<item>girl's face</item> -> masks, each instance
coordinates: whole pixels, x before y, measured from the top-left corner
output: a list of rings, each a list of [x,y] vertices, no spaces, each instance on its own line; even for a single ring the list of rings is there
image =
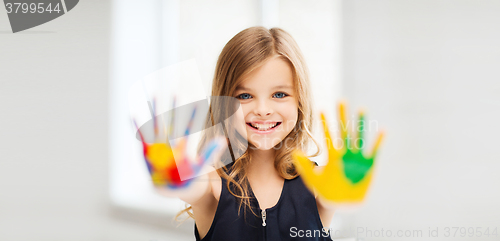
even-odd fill
[[[237,88],[235,93],[235,97],[240,100],[243,116],[237,119],[243,118],[246,125],[236,125],[236,129],[242,136],[246,136],[248,141],[259,150],[268,150],[274,147],[278,144],[290,133],[297,123],[298,115],[298,106],[293,83],[293,77],[292,70],[289,64],[280,58],[274,57],[267,60],[265,64],[252,72],[242,82]],[[282,144],[286,145],[286,141]]]

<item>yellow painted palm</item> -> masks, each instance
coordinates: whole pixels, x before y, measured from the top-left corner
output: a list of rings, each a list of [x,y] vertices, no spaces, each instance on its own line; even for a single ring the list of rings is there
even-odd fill
[[[339,120],[342,144],[337,147],[332,140],[326,120],[323,112],[321,115],[328,152],[328,162],[324,168],[319,172],[313,169],[311,163],[303,153],[297,150],[293,154],[294,163],[304,182],[310,190],[316,190],[319,196],[331,202],[339,204],[359,203],[364,199],[372,179],[374,162],[377,151],[382,139],[383,134],[379,133],[373,149],[367,156],[364,152],[364,139],[363,134],[365,130],[364,119],[364,113],[360,111],[359,119],[355,133],[352,136],[348,130],[344,103],[339,103]]]

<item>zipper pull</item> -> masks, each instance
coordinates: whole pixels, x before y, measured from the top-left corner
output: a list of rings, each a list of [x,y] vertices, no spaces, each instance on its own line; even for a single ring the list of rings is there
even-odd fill
[[[262,210],[262,219],[263,221],[262,226],[266,226],[266,221],[265,223],[266,217],[266,211],[264,210]]]

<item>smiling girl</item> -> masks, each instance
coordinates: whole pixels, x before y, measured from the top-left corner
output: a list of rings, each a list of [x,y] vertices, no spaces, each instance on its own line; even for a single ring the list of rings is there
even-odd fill
[[[324,235],[306,238],[309,240],[330,240],[325,234],[323,227],[329,227],[335,210],[312,191],[305,186],[293,163],[292,152],[297,149],[306,152],[308,144],[313,140],[310,130],[312,125],[312,112],[308,71],[301,52],[293,38],[284,30],[277,28],[252,27],[244,30],[233,37],[224,47],[217,62],[212,88],[212,96],[230,96],[238,99],[241,108],[236,117],[237,123],[227,129],[226,135],[235,135],[237,140],[246,144],[236,143],[230,137],[229,148],[232,155],[226,155],[221,159],[235,158],[227,165],[219,165],[213,171],[197,178],[211,180],[207,182],[197,182],[182,194],[175,195],[191,205],[186,211],[195,219],[195,232],[196,240],[294,240],[291,230],[317,230]],[[211,123],[220,123],[217,113],[213,113]],[[200,146],[210,139],[210,134],[206,134]]]

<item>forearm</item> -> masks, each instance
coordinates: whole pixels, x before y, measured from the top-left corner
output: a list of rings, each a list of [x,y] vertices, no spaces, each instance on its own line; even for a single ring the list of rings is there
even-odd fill
[[[322,198],[318,196],[317,198],[316,196],[316,201],[318,209],[319,214],[324,227],[326,228],[330,226],[332,220],[336,209],[332,203],[327,201]]]

